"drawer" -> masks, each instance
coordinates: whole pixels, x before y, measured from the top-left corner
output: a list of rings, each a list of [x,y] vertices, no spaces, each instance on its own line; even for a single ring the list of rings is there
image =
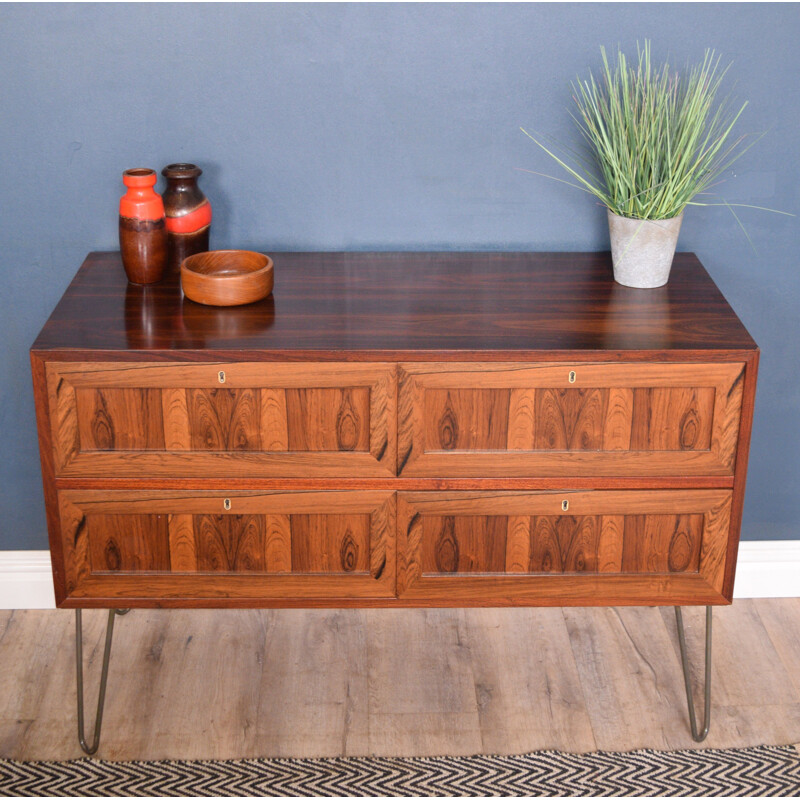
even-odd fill
[[[236,600],[257,605],[276,600],[370,598],[395,596],[395,495],[386,491],[262,492],[212,492],[116,490],[65,490],[58,495],[66,593],[68,599],[106,598],[111,606],[115,599],[163,601],[190,600]]]
[[[729,476],[733,474],[742,403],[743,363],[673,364],[626,363],[541,364],[505,364],[404,364],[400,370],[398,448],[399,473],[407,477],[524,477]]]
[[[65,477],[98,476],[129,477],[324,477],[346,475],[354,477],[384,477],[396,474],[396,379],[393,365],[320,363],[288,364],[282,363],[192,364],[84,363],[49,362],[46,368],[56,475]]]
[[[398,597],[421,602],[466,605],[589,605],[726,603],[722,593],[730,525],[731,492],[726,490],[662,490],[658,491],[481,492],[402,492],[398,494]]]

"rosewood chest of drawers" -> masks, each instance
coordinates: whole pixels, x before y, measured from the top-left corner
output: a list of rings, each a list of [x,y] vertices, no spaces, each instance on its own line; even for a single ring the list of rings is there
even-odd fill
[[[695,256],[678,254],[668,286],[636,291],[613,283],[608,254],[436,253],[277,253],[274,298],[239,308],[207,308],[182,299],[177,277],[150,287],[129,286],[116,253],[92,253],[86,260],[36,342],[31,353],[56,599],[59,607],[175,607],[720,604],[732,598],[758,359],[757,347]]]
[[[278,253],[274,298],[239,308],[208,308],[183,299],[176,275],[150,288],[127,284],[118,253],[93,253],[84,263],[32,348],[31,358],[56,599],[59,607],[75,608],[79,741],[87,754],[97,751],[116,609],[144,607],[675,605],[692,737],[705,739],[710,723],[711,607],[732,599],[759,350],[695,256],[677,254],[668,286],[650,291],[614,284],[608,254],[440,253]],[[81,609],[110,608],[93,740],[84,731]],[[695,715],[680,605],[706,604],[705,716],[702,730]]]

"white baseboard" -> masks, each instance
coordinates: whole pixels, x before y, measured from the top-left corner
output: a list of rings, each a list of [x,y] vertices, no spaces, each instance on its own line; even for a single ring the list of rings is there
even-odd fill
[[[55,602],[49,550],[41,551],[0,551],[0,609],[44,609],[55,608]]]
[[[774,541],[745,541],[740,543],[734,598],[777,597],[800,597],[800,541],[796,540]],[[49,551],[0,551],[0,609],[46,609],[55,607]]]
[[[800,597],[800,540],[774,540],[772,541],[740,541],[734,592],[734,598],[782,597]]]

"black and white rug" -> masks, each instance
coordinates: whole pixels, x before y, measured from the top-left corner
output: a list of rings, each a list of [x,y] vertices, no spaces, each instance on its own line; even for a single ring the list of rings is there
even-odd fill
[[[183,761],[119,762],[90,759],[29,762],[0,760],[0,796],[488,796],[771,796],[800,796],[800,752],[793,746],[762,746],[742,749],[666,751],[642,750],[625,753],[601,752],[582,754],[541,751],[522,755],[407,758],[358,757],[314,759],[258,759],[227,761]]]

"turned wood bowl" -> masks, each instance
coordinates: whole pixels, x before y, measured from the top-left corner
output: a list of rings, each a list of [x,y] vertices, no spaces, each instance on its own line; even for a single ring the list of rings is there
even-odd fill
[[[183,259],[180,268],[182,285],[185,296],[197,303],[216,306],[232,306],[252,303],[262,299],[271,293],[274,283],[273,261],[264,254],[243,250],[219,250],[199,253]]]

